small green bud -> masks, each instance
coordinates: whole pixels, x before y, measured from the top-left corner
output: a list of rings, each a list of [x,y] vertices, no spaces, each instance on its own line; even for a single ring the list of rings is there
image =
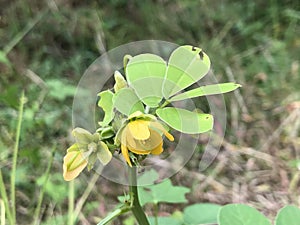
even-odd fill
[[[86,166],[90,171],[92,169],[97,159],[104,165],[108,164],[112,158],[112,154],[107,146],[104,142],[100,141],[100,134],[98,133],[91,134],[90,132],[84,129],[80,128],[75,128],[72,132],[76,139],[77,143],[72,145],[71,147],[67,149],[67,153],[64,158],[63,171],[64,180],[68,181],[72,180],[78,176]],[[113,131],[111,127],[108,127],[103,129],[108,132]]]
[[[124,71],[126,71],[126,67],[128,63],[132,57],[132,56],[128,54],[124,56],[123,61]]]
[[[115,71],[114,75],[115,81],[114,90],[116,94],[120,89],[127,87],[127,83],[123,76],[122,75],[119,71]]]

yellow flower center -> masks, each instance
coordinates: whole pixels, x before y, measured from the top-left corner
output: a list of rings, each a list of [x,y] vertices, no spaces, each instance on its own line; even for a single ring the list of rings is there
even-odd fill
[[[153,116],[151,116],[151,120],[146,120],[147,116],[139,112],[138,116],[142,118],[133,119],[135,118],[131,115],[129,118],[133,121],[129,121],[127,125],[123,129],[121,132],[121,150],[124,157],[128,164],[132,167],[132,164],[129,155],[128,150],[136,154],[140,154],[144,155],[149,154],[155,154],[157,155],[163,153],[163,142],[162,135],[164,134],[170,141],[174,141],[174,137],[169,133],[167,131],[163,125],[156,120],[153,119]]]

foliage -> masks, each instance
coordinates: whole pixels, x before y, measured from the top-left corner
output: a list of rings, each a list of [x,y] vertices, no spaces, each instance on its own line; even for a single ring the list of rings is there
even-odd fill
[[[249,206],[241,204],[228,204],[230,205],[223,206],[220,211],[218,217],[219,225],[236,225],[234,224],[245,225],[255,224],[262,225],[271,225],[270,221],[262,214],[255,209]],[[300,214],[300,210],[297,206],[288,205],[281,209],[278,213],[276,217],[274,225],[280,225],[295,224],[295,225],[299,223]]]
[[[175,215],[168,217],[158,217],[158,224],[170,225],[174,224],[183,225],[214,224],[216,223],[219,225],[250,225],[254,224],[261,225],[271,225],[271,222],[262,214],[255,209],[249,206],[242,204],[229,204],[222,207],[217,205],[209,204],[196,204],[185,208],[183,215],[180,219]],[[288,205],[281,209],[278,213],[275,220],[274,225],[285,225],[290,224],[295,225],[299,223],[300,210],[297,206]],[[155,219],[150,217],[151,224],[155,224]]]
[[[172,178],[172,183],[177,186],[182,183],[192,190],[188,199],[189,203],[210,201],[209,196],[213,196],[212,202],[223,204],[231,202],[233,185],[248,183],[254,185],[261,191],[249,194],[247,201],[255,202],[259,209],[274,215],[278,207],[288,203],[296,205],[298,181],[298,166],[288,167],[289,162],[297,161],[295,149],[299,149],[297,134],[297,123],[289,123],[276,133],[282,131],[262,153],[272,155],[279,164],[272,164],[273,169],[266,164],[249,155],[236,156],[240,150],[257,149],[260,154],[260,147],[292,112],[285,110],[290,104],[299,100],[299,3],[295,1],[280,0],[276,1],[256,1],[239,2],[230,0],[220,1],[127,1],[123,0],[101,1],[82,1],[68,0],[61,3],[57,1],[9,1],[5,0],[0,2],[0,93],[0,164],[6,189],[10,187],[9,180],[11,176],[12,152],[15,141],[20,92],[24,89],[27,101],[24,107],[23,123],[21,131],[17,171],[20,176],[16,178],[18,224],[31,224],[41,186],[39,178],[43,176],[54,146],[55,152],[49,180],[42,203],[41,224],[67,224],[68,186],[61,178],[61,164],[64,151],[73,140],[70,136],[72,99],[71,95],[85,70],[105,50],[134,40],[153,39],[167,40],[179,44],[191,43],[196,46],[202,46],[210,55],[213,71],[219,82],[236,81],[243,84],[238,104],[234,95],[224,96],[229,107],[226,140],[237,145],[233,155],[228,156],[228,148],[223,146],[225,153],[221,157],[229,157],[231,163],[219,173],[213,169],[218,162],[202,174],[214,182],[206,186],[206,181],[194,179],[187,181],[198,168],[199,157],[193,157],[187,166],[189,172]],[[79,220],[94,222],[95,215],[104,214],[116,204],[116,198],[123,190],[106,181],[99,181],[82,207],[82,212],[86,217]],[[75,199],[77,203],[81,200],[81,195],[86,189],[87,179],[84,175],[76,185]],[[271,175],[261,183],[254,183],[257,177],[255,171],[269,172]],[[285,181],[291,181],[291,192],[282,196],[278,194],[290,187],[284,187]],[[269,207],[268,201],[260,201],[262,196],[269,196],[276,208]],[[99,206],[90,211],[88,203],[97,199]],[[163,213],[173,213],[173,208],[162,208]],[[199,181],[205,194],[198,196]],[[204,108],[206,103],[200,100],[195,102]],[[54,85],[68,86],[69,92]],[[48,83],[55,80],[62,84],[52,83],[48,88]],[[252,171],[245,169],[254,164]],[[61,191],[58,203],[57,190]],[[184,205],[176,207],[182,209]]]
[[[203,203],[201,204],[197,204],[191,205],[185,208],[183,214],[183,219],[186,225],[187,224],[193,225],[200,224],[210,224],[217,223],[217,219],[216,215],[217,215],[221,207],[221,206],[215,204],[207,203]]]
[[[153,203],[151,204],[166,203],[183,203],[187,202],[186,197],[185,199],[185,194],[190,192],[190,189],[185,187],[177,186],[173,186],[170,180],[166,178],[166,180],[158,184],[153,185],[149,186],[140,186],[138,189],[140,196],[140,202],[142,206],[146,204]],[[149,182],[149,178],[156,178],[157,180],[158,174],[155,170],[151,170],[141,176],[138,181],[142,182],[143,179],[147,179],[148,183]]]

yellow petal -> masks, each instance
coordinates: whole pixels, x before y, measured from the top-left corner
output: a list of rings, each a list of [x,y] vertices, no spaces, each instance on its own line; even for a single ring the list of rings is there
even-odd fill
[[[162,153],[163,151],[163,142],[162,142],[158,145],[160,146],[158,146],[150,152],[152,153],[150,154],[158,155]]]
[[[127,146],[127,142],[126,138],[127,134],[127,128],[126,126],[123,130],[122,134],[121,135],[121,151],[124,158],[129,165],[131,168],[132,166],[128,152]]]
[[[164,134],[170,141],[174,141],[174,137],[168,132],[165,132]]]
[[[126,146],[129,146],[133,148],[136,148],[136,141],[129,130],[128,126],[127,128],[126,126],[124,129],[124,132],[127,132],[123,134],[125,134],[126,138],[125,137],[126,142]]]
[[[130,145],[131,147],[135,148],[136,146],[135,140],[134,139],[130,132],[128,127],[126,126],[123,130],[121,136],[121,144],[127,147],[128,146]]]
[[[151,122],[149,125],[149,127],[156,130],[156,129],[164,134],[170,141],[174,141],[174,137],[168,132],[162,124],[156,121],[155,122]]]
[[[132,162],[131,164],[130,157],[129,156],[127,147],[125,145],[121,144],[121,150],[122,154],[126,161],[129,165],[131,168],[132,166]]]
[[[133,140],[134,144],[132,144],[132,141],[128,141],[127,144],[128,150],[135,149],[131,151],[137,150],[139,153],[136,154],[147,154],[154,149],[163,141],[161,135],[157,132],[153,130],[150,129],[150,136],[148,139],[144,140]],[[145,152],[147,153],[142,153]]]
[[[63,176],[66,181],[68,181],[72,180],[78,176],[87,165],[88,162],[85,159],[83,155],[80,151],[69,151],[64,158],[63,169]]]
[[[130,148],[128,145],[128,150],[129,150],[134,153],[137,154],[145,155],[151,153],[152,150],[145,150]]]
[[[148,127],[149,125],[149,121],[140,120],[136,120],[136,121],[129,122],[127,126],[128,126],[130,132],[134,139],[141,140],[145,140],[149,138],[150,136],[150,132]]]

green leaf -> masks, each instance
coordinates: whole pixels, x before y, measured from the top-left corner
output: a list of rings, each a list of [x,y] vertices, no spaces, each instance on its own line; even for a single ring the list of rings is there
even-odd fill
[[[18,109],[19,105],[19,98],[18,98],[20,91],[21,87],[18,85],[9,85],[3,90],[2,91],[0,97],[0,103],[4,103],[6,105],[4,106],[12,107],[16,109]],[[28,108],[27,110],[29,110]]]
[[[135,89],[137,95],[141,100],[142,102],[150,107],[157,107],[163,96],[162,93],[162,87],[166,70],[166,62],[160,57],[156,55],[152,54],[141,54],[131,58],[126,67],[126,77],[128,82],[131,87]]]
[[[164,181],[164,182],[150,186],[140,187],[138,188],[140,196],[140,203],[143,205],[147,203],[152,203],[156,204],[160,202],[173,203],[183,203],[187,202],[185,195],[186,193],[190,192],[190,189],[185,187],[177,186],[173,186],[170,180],[168,179]]]
[[[104,140],[102,139],[107,139],[112,137],[115,136],[115,131],[114,133],[113,127],[109,126],[107,127],[101,127],[98,129],[97,130],[98,133],[99,131],[101,139]]]
[[[107,146],[104,142],[100,141],[98,144],[99,148],[98,147],[97,157],[102,164],[104,165],[108,164],[111,160],[112,158],[112,154],[109,150]]]
[[[77,144],[84,145],[86,145],[92,142],[93,142],[94,138],[94,136],[88,131],[82,128],[78,127],[77,127],[72,130],[72,135],[75,137]],[[71,150],[71,147],[70,148]]]
[[[208,73],[210,66],[210,60],[208,56],[199,48],[188,45],[184,46],[181,46],[173,51],[169,59],[166,74],[165,81],[163,87],[163,94],[166,99],[187,87],[196,82],[206,75]]]
[[[135,225],[135,221],[136,221],[135,217],[132,215],[131,215],[128,217],[124,220],[123,219],[123,224],[126,225]]]
[[[193,112],[183,109],[170,107],[166,107],[166,108],[156,110],[156,113],[159,117],[162,120],[167,124],[174,129],[175,129],[184,133],[191,134],[203,133],[208,131],[212,129],[213,125],[213,116],[209,114],[205,114]]]
[[[182,222],[174,218],[170,217],[158,217],[157,220],[158,223],[155,222],[155,217],[148,217],[150,225],[154,225],[158,224],[165,225],[182,225]]]
[[[159,175],[154,169],[150,169],[150,170],[145,172],[140,176],[138,178],[138,184],[141,185],[154,183],[159,177]]]
[[[123,114],[128,116],[134,112],[139,111],[144,112],[144,108],[142,103],[137,96],[133,90],[129,88],[122,88],[122,89],[118,91],[118,93],[114,95],[113,102],[114,102],[114,106],[117,110]]]
[[[54,99],[61,101],[65,100],[68,97],[73,97],[76,91],[76,87],[72,85],[66,83],[61,80],[57,79],[53,79],[51,80],[47,80],[46,83],[47,84],[49,88],[49,92],[48,95]]]
[[[267,225],[271,225],[270,221],[262,214],[255,209],[249,206],[242,204],[230,204],[225,206],[224,206],[220,209],[218,217],[218,221],[219,225]]]
[[[179,94],[173,97],[169,100],[171,102],[176,101],[193,98],[196,97],[211,95],[226,93],[234,90],[242,86],[240,84],[232,83],[220,83],[222,84],[217,84],[202,86],[198,88]]]
[[[297,207],[292,205],[288,205],[288,206],[283,207],[278,213],[275,220],[275,225],[299,225],[300,219],[300,209]]]
[[[102,108],[105,114],[102,122],[99,122],[100,126],[106,126],[112,121],[114,117],[113,106],[113,99],[114,95],[110,90],[106,90],[99,93],[98,96],[100,96],[100,100],[98,102],[98,106]]]
[[[185,224],[193,225],[204,224],[215,224],[217,223],[217,219],[218,213],[221,207],[221,206],[214,204],[206,203],[202,203],[204,204],[196,204],[189,206],[184,209],[184,220]]]

